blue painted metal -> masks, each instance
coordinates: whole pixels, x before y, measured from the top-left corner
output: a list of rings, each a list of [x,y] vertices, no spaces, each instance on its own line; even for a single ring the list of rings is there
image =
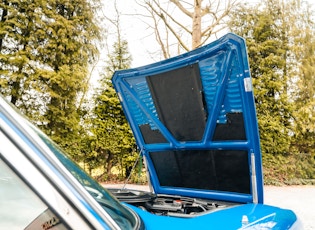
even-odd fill
[[[114,85],[119,93],[125,113],[134,133],[142,154],[146,157],[151,181],[156,193],[192,197],[196,197],[237,202],[238,205],[207,212],[189,217],[184,218],[156,215],[131,205],[125,204],[142,218],[146,230],[165,229],[302,229],[302,225],[292,211],[266,205],[263,205],[263,186],[258,128],[245,44],[243,39],[233,34],[228,34],[215,42],[196,50],[168,60],[135,69],[119,71],[115,73],[113,80]],[[219,150],[223,149],[244,150],[248,152],[248,162],[252,179],[251,189],[249,194],[224,191],[206,190],[191,188],[183,188],[160,185],[149,151],[184,150]],[[160,121],[148,86],[145,79],[147,76],[175,69],[197,63],[199,67],[208,117],[202,139],[197,141],[178,141]],[[103,229],[111,229],[106,217],[100,214],[96,207],[72,180],[55,161],[55,159],[40,147],[45,143],[45,147],[51,147],[48,140],[41,139],[40,143],[33,139],[31,133],[24,131],[25,121],[11,114],[15,114],[10,107],[2,109],[3,100],[0,96],[0,109],[6,113],[0,112],[0,118],[18,137],[15,141],[20,140],[32,150],[32,154],[26,154],[29,159],[35,154],[47,168],[50,174],[45,173],[41,166],[37,165],[39,170],[52,182],[56,180],[63,184],[59,191],[71,191],[71,197],[66,197],[69,201],[78,200],[82,207],[82,214],[90,214]],[[226,123],[228,112],[243,113],[247,140],[236,140],[214,141],[213,138],[215,125]],[[166,143],[157,143],[145,144],[139,128],[140,124],[149,124],[152,130],[159,130],[166,139]],[[59,152],[53,152],[65,166],[68,170],[72,171],[81,179],[86,179],[85,175],[79,175],[81,171],[75,171],[75,165]],[[117,200],[113,200],[105,190],[104,196],[111,205],[111,212],[122,210]],[[88,184],[103,192],[102,187],[94,182]],[[253,203],[257,194],[258,205]],[[34,132],[34,136],[38,135]]]
[[[297,220],[296,216],[292,211],[270,206],[258,204],[247,204],[214,212],[206,215],[202,215],[191,218],[183,218],[162,216],[158,216],[131,206],[130,207],[135,210],[144,221],[147,230],[168,229],[235,229],[277,229],[281,230],[288,229],[301,229],[302,227],[301,223]]]
[[[151,182],[156,193],[172,194],[244,202],[254,202],[253,192],[257,191],[258,202],[263,204],[263,183],[261,155],[258,128],[248,61],[245,42],[242,38],[234,34],[228,34],[220,39],[210,44],[182,55],[166,60],[146,66],[133,69],[117,71],[113,77],[113,83],[116,90],[119,94],[124,111],[133,131],[135,137],[142,153],[147,159]],[[180,150],[184,149],[227,149],[244,150],[248,151],[249,160],[253,154],[255,160],[247,162],[251,171],[254,167],[257,175],[252,175],[253,180],[250,194],[243,194],[228,192],[168,187],[164,187],[160,186],[155,169],[149,155],[149,151]],[[203,137],[201,141],[177,141],[159,119],[146,80],[146,76],[150,76],[193,64],[198,63],[202,82],[208,117]],[[212,138],[216,124],[226,122],[226,116],[227,112],[239,112],[243,113],[247,140],[213,141]],[[151,129],[158,129],[166,139],[167,143],[156,143],[146,144],[141,134],[139,126],[143,124],[150,124]]]
[[[233,34],[229,34],[216,41],[208,45],[177,57],[135,69],[118,71],[114,74],[113,83],[120,96],[121,101],[127,118],[136,137],[137,143],[141,150],[148,160],[148,167],[150,174],[152,184],[156,193],[177,194],[188,196],[194,196],[244,202],[253,202],[253,190],[257,189],[259,203],[263,203],[263,183],[261,165],[261,158],[259,138],[253,94],[251,87],[249,68],[245,44],[243,39]],[[233,149],[246,150],[250,153],[254,154],[257,188],[253,188],[251,194],[239,194],[226,192],[206,191],[182,188],[164,187],[160,186],[153,164],[147,152],[153,151],[172,150],[179,150],[181,149]],[[207,108],[209,115],[204,135],[201,141],[182,142],[177,141],[158,118],[156,110],[145,77],[189,65],[198,63],[200,71]],[[244,115],[245,127],[247,135],[247,140],[241,141],[211,141],[214,132],[214,128],[217,123],[226,123],[226,112],[242,112]],[[146,144],[143,139],[139,129],[141,124],[150,124],[151,129],[158,129],[164,136],[167,140],[167,143],[160,143]]]

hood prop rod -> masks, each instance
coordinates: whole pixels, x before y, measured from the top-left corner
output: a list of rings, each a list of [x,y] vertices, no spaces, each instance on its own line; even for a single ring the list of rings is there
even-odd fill
[[[126,189],[125,188],[133,172],[134,171],[137,164],[140,158],[141,154],[142,151],[139,151],[139,153],[134,164],[133,165],[132,169],[131,169],[127,179],[126,179],[122,188],[122,189]]]

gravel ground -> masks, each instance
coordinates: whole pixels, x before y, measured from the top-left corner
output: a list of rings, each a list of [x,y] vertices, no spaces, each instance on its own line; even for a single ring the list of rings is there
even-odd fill
[[[293,210],[298,216],[303,224],[305,230],[315,230],[315,186],[287,186],[283,187],[265,186],[264,192],[265,198],[265,204],[276,206],[287,209]],[[129,184],[125,186],[127,188],[147,191],[149,190],[148,186],[142,185],[133,185]],[[117,184],[104,184],[104,187],[113,188],[122,188],[123,185]]]

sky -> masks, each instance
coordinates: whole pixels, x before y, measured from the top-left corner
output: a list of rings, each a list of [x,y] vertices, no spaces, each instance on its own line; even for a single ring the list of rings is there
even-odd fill
[[[157,49],[157,44],[154,37],[151,36],[152,32],[147,29],[143,21],[143,17],[140,16],[141,12],[143,9],[137,5],[135,0],[117,0],[117,7],[122,16],[120,16],[122,37],[128,41],[129,51],[133,55],[133,60],[132,67],[142,66],[151,62],[159,61],[156,59],[152,59],[148,53],[152,52]],[[107,9],[113,9],[113,1],[103,0],[104,10],[103,8],[103,13],[112,18],[114,18],[115,12]],[[108,31],[109,40],[115,40],[116,33],[116,29],[112,27],[107,22],[106,24]]]
[[[144,10],[136,4],[136,0],[117,0],[117,8],[121,15],[120,17],[122,37],[128,41],[129,51],[133,59],[132,64],[132,68],[146,65],[152,63],[156,62],[163,59],[158,53],[160,48],[156,41],[154,36],[152,30],[145,25],[144,20],[151,20],[149,19],[145,19],[142,15]],[[106,53],[105,49],[101,51],[100,61],[96,65],[96,67],[93,72],[93,76],[92,81],[95,82],[99,75],[105,65]],[[113,9],[113,1],[103,0],[103,9],[101,13],[109,17],[114,18],[115,11],[109,9]],[[116,31],[115,28],[110,26],[111,25],[106,24],[107,33],[109,44],[111,41],[115,41],[115,35]],[[255,3],[259,2],[259,0],[246,0]],[[312,0],[306,0],[313,4]]]
[[[120,19],[121,23],[121,27],[122,37],[128,41],[128,45],[130,54],[132,54],[133,61],[132,62],[132,67],[136,67],[148,64],[155,61],[149,57],[148,53],[147,46],[150,46],[150,41],[152,46],[157,44],[152,44],[152,41],[156,42],[147,34],[142,22],[137,15],[129,15],[132,14],[137,14],[139,11],[135,2],[135,0],[117,0],[118,7],[117,7],[121,15]],[[99,59],[96,64],[92,67],[91,71],[91,75],[90,84],[93,88],[97,87],[97,82],[106,64],[105,62],[108,52],[107,54],[106,42],[108,42],[108,46],[110,49],[116,39],[116,35],[117,31],[107,20],[103,19],[105,15],[111,19],[115,19],[115,13],[113,5],[114,1],[102,0],[103,7],[98,16],[97,16],[102,23],[103,21],[103,27],[107,29],[103,36],[104,41],[100,46],[100,55]]]
[[[121,15],[120,17],[122,37],[128,41],[129,52],[132,56],[133,61],[131,67],[133,68],[142,66],[159,61],[164,59],[159,52],[160,48],[153,34],[152,29],[147,27],[144,20],[151,22],[153,20],[143,17],[144,9],[137,4],[135,0],[117,0],[117,8]],[[106,53],[106,49],[101,50],[101,55],[99,60],[92,74],[93,76],[91,81],[94,86],[96,82],[99,77],[99,73],[103,72],[103,69],[105,65]],[[115,18],[115,11],[109,9],[114,9],[113,1],[103,0],[103,9],[100,16],[106,15],[108,17]],[[113,26],[112,28],[107,22],[105,26],[108,31],[107,35],[109,41],[115,41],[115,36],[116,30]],[[162,1],[169,1],[167,0],[159,0]]]

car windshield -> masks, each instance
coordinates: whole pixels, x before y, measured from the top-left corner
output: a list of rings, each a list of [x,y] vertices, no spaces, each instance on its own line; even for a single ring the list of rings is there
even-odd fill
[[[95,199],[106,211],[113,219],[122,229],[136,229],[139,224],[136,214],[131,211],[124,206],[118,201],[105,189],[97,182],[93,179],[82,169],[75,163],[53,142],[45,135],[41,132],[35,128],[35,131],[41,139],[42,139],[61,162]]]

